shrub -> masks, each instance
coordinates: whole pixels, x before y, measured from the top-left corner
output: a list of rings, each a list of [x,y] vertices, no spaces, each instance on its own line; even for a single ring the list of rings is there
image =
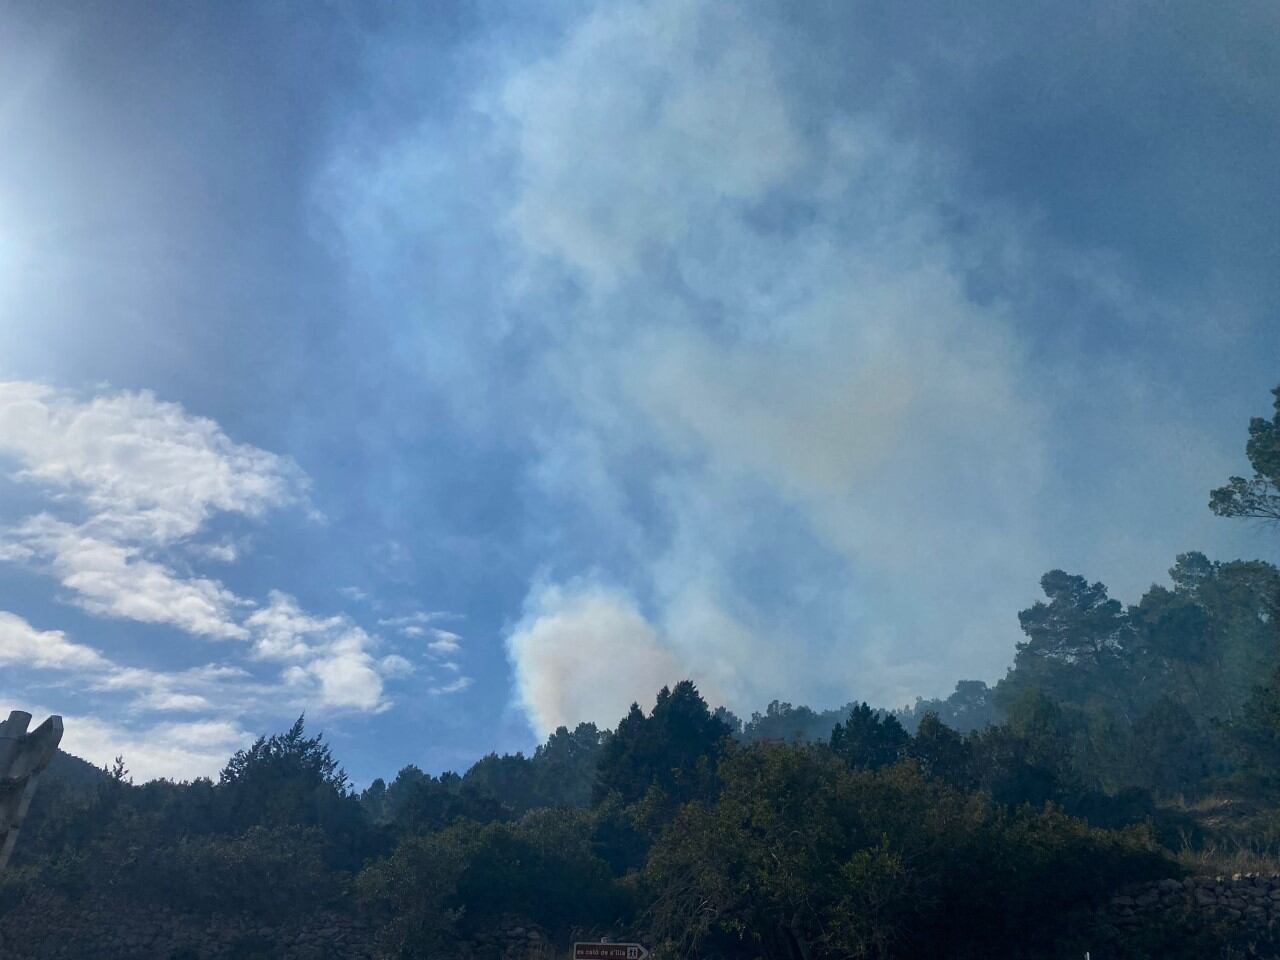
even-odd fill
[[[1124,884],[1178,872],[1141,828],[1116,833],[1099,830],[1052,807],[1009,811],[983,797],[925,777],[908,761],[877,771],[854,771],[824,748],[762,743],[739,751],[721,765],[722,792],[717,802],[688,804],[654,847],[644,874],[648,925],[670,956],[813,958],[947,956],[1047,956],[1074,914]]]

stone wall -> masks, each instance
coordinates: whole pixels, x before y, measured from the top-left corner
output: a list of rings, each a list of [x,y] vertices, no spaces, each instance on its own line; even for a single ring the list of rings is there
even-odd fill
[[[469,960],[560,960],[569,950],[558,951],[547,936],[538,928],[513,922],[498,925],[493,930],[479,932],[475,938],[459,945],[458,955]]]
[[[0,916],[0,957],[11,960],[268,960],[373,960],[376,930],[362,918],[321,912],[300,921],[276,925],[261,920],[234,916],[205,917],[90,898],[74,901],[51,894],[31,897]],[[1101,940],[1121,942],[1142,931],[1158,927],[1191,933],[1216,926],[1243,944],[1280,944],[1280,876],[1243,875],[1228,877],[1196,877],[1183,880],[1169,879],[1123,890],[1096,915]],[[553,944],[542,929],[514,920],[496,924],[457,944],[450,954],[458,960],[564,960],[568,946]],[[1275,956],[1269,948],[1253,955]]]
[[[78,960],[95,957],[104,960],[131,960],[144,957],[156,960],[226,960],[257,957],[287,960],[371,960],[373,931],[352,917],[321,913],[308,917],[304,923],[276,924],[244,916],[200,916],[94,898],[72,901],[57,895],[29,896],[22,904],[0,916],[0,955],[7,960]]]
[[[1190,933],[1213,927],[1229,935],[1233,942],[1269,946],[1260,955],[1273,956],[1272,945],[1280,944],[1280,875],[1237,874],[1229,877],[1193,877],[1180,880],[1168,879],[1123,890],[1100,911],[1101,930],[1117,940],[1139,931],[1158,927]]]
[[[373,926],[362,918],[321,912],[300,921],[277,925],[266,921],[240,916],[203,917],[94,898],[72,901],[53,894],[29,897],[20,905],[0,915],[0,956],[6,960],[297,960],[372,960],[375,956]],[[457,944],[451,954],[461,960],[561,960],[568,950],[557,951],[542,929],[510,920],[492,926]]]

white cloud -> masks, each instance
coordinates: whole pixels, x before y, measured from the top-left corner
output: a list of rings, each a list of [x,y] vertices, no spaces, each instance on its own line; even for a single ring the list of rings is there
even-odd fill
[[[378,709],[382,704],[383,682],[371,657],[360,649],[337,650],[307,664],[306,671],[319,682],[320,701],[326,706],[337,708],[349,708],[368,711]]]
[[[215,777],[232,754],[252,742],[253,736],[232,721],[206,720],[181,723],[163,722],[147,727],[128,727],[93,716],[65,715],[63,749],[100,766],[109,766],[117,755],[122,755],[133,779],[140,782],[163,777],[176,780],[191,779],[202,776]]]
[[[295,599],[279,591],[272,591],[267,606],[254,611],[245,621],[245,625],[253,633],[255,654],[262,659],[277,661],[300,660],[309,657],[318,643],[326,645],[352,627],[350,621],[343,616],[316,617],[302,610]]]
[[[191,543],[186,546],[187,552],[194,556],[217,563],[228,564],[234,563],[241,556],[241,549],[237,544],[227,541],[212,543]]]
[[[453,658],[462,652],[463,637],[456,633],[436,627],[429,627],[420,625],[442,618],[434,614],[399,629],[403,635],[416,638],[431,637],[425,646],[435,666],[455,676],[447,682],[439,682],[427,688],[432,695],[448,695],[464,691],[474,683],[473,678],[462,674],[462,665]]]
[[[686,668],[624,592],[597,585],[578,583],[564,587],[549,585],[534,591],[527,602],[525,614],[507,639],[508,652],[515,671],[518,698],[536,732],[546,734],[560,726],[589,721],[612,727],[634,701],[647,701],[657,690],[685,678]]]
[[[15,563],[27,562],[35,558],[35,552],[25,545],[16,543],[0,543],[0,562]]]
[[[62,631],[52,630],[43,631],[35,629],[24,619],[12,613],[0,611],[0,663],[47,669],[87,671],[100,671],[110,667],[109,662],[92,648],[69,641]]]
[[[24,382],[0,383],[0,451],[18,459],[21,478],[79,495],[92,513],[97,526],[112,530],[122,539],[166,544],[195,533],[215,511],[258,516],[269,509],[301,501],[306,479],[289,460],[253,447],[232,442],[212,420],[191,416],[178,405],[159,401],[150,392],[118,392],[83,401],[41,385]]]
[[[71,518],[40,513],[8,531],[0,541],[6,559],[41,565],[71,591],[75,602],[93,614],[152,623],[167,623],[201,636],[244,639],[248,634],[236,621],[246,603],[213,578],[179,575],[159,554],[196,534],[213,514],[221,512],[257,517],[269,509],[304,502],[306,479],[291,461],[259,449],[231,441],[213,421],[189,415],[179,405],[158,401],[150,392],[115,392],[85,400],[30,382],[4,382],[0,384],[0,454],[17,460],[16,477],[49,492],[51,501],[70,506]],[[235,558],[234,545],[187,544],[187,549],[226,562]]]
[[[254,648],[256,656],[265,660],[296,663],[285,674],[286,681],[297,687],[310,686],[319,703],[327,707],[372,710],[382,706],[382,674],[399,675],[401,658],[394,656],[384,659],[381,670],[367,650],[375,645],[375,639],[346,616],[317,617],[302,611],[295,599],[278,591],[272,591],[269,605],[254,612],[244,621],[255,637]]]
[[[446,684],[430,687],[430,692],[435,695],[448,695],[460,692],[469,688],[473,683],[473,678],[466,676],[462,676]]]
[[[437,622],[463,619],[463,615],[447,611],[417,611],[410,614],[379,619],[378,625],[393,628],[412,636],[420,636],[427,625]]]
[[[433,638],[427,645],[428,650],[434,655],[439,656],[457,654],[461,649],[462,637],[455,633],[435,628],[430,628],[427,633]]]
[[[171,624],[196,635],[235,639],[248,638],[248,632],[235,621],[240,610],[249,605],[215,580],[201,577],[182,577],[162,563],[142,558],[142,548],[93,537],[90,525],[73,526],[43,513],[21,525],[14,533],[35,557],[42,558],[62,584],[73,592],[74,603],[94,614],[146,623]]]
[[[133,712],[209,712],[217,706],[226,707],[244,685],[247,674],[238,668],[222,665],[208,665],[180,671],[162,671],[121,665],[89,646],[71,641],[62,630],[38,630],[22,617],[8,611],[0,611],[0,663],[22,670],[51,670],[74,676],[87,690],[127,692],[133,696],[128,705]]]
[[[212,719],[177,722],[170,720],[149,724],[126,724],[89,713],[68,713],[14,695],[12,690],[0,689],[0,713],[5,714],[12,709],[22,709],[32,714],[35,724],[52,714],[61,714],[64,719],[64,734],[60,749],[100,767],[109,767],[117,756],[122,756],[133,780],[143,782],[162,777],[177,780],[187,780],[203,776],[215,778],[232,754],[252,742],[254,736],[232,720]]]
[[[128,707],[133,712],[207,712],[245,708],[263,693],[261,685],[253,682],[247,672],[240,668],[221,664],[209,664],[184,670],[166,671],[124,666],[112,663],[107,671],[85,679],[86,687],[96,691],[121,691],[133,695]]]
[[[382,658],[379,662],[379,671],[384,677],[399,678],[410,676],[416,671],[411,662],[402,656],[395,654],[390,654]]]
[[[143,709],[158,712],[186,712],[207,713],[213,709],[214,705],[207,697],[196,694],[169,692],[161,689],[141,694],[135,702],[136,706]]]
[[[306,479],[288,459],[230,440],[217,425],[146,393],[116,392],[85,400],[32,383],[0,383],[0,456],[17,462],[16,478],[44,492],[48,508],[0,532],[0,559],[24,564],[56,578],[72,603],[93,615],[176,627],[194,636],[246,642],[252,660],[293,664],[283,685],[258,681],[245,670],[225,663],[175,671],[159,671],[117,663],[55,631],[41,632],[6,614],[0,658],[17,658],[23,666],[70,672],[89,691],[127,693],[129,711],[210,714],[230,709],[274,712],[280,708],[383,710],[382,675],[404,676],[407,662],[393,654],[379,662],[369,652],[379,641],[345,615],[319,616],[302,609],[293,598],[273,590],[264,605],[235,594],[216,579],[187,571],[191,558],[229,564],[239,558],[240,546],[227,538],[213,543],[196,540],[215,513],[236,513],[255,518],[276,507],[306,504]]]

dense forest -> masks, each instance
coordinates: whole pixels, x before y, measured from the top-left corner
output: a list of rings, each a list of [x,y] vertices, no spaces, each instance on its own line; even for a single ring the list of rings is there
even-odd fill
[[[559,938],[635,935],[669,958],[1032,957],[1102,955],[1086,920],[1088,909],[1128,883],[1208,872],[1273,871],[1280,854],[1280,638],[1277,634],[1280,570],[1261,560],[1220,561],[1189,551],[1173,558],[1168,580],[1127,603],[1086,577],[1053,569],[1041,578],[1042,597],[1017,614],[1023,633],[1007,675],[996,683],[962,680],[951,696],[894,712],[857,702],[827,712],[777,701],[745,720],[707,704],[688,680],[661,690],[648,710],[635,704],[611,731],[588,724],[558,729],[530,755],[487,755],[464,773],[433,776],[412,765],[357,792],[322,738],[298,723],[230,757],[216,781],[131,783],[124,760],[95,775],[64,759],[39,792],[12,870],[0,878],[0,912],[42,889],[74,898],[104,892],[197,913],[296,914],[337,906],[375,918],[378,948],[384,957],[448,956],[451,941],[500,917],[525,918]],[[1251,422],[1247,452],[1255,473],[1211,492],[1210,508],[1221,517],[1280,521],[1280,387],[1273,416]],[[1230,956],[1232,931],[1206,928],[1191,936],[1186,929],[1136,929],[1107,956]]]

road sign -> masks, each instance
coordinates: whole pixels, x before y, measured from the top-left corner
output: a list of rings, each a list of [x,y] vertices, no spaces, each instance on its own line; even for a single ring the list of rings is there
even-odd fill
[[[649,955],[649,951],[642,945],[635,943],[616,943],[578,942],[574,944],[573,960],[643,960]]]

